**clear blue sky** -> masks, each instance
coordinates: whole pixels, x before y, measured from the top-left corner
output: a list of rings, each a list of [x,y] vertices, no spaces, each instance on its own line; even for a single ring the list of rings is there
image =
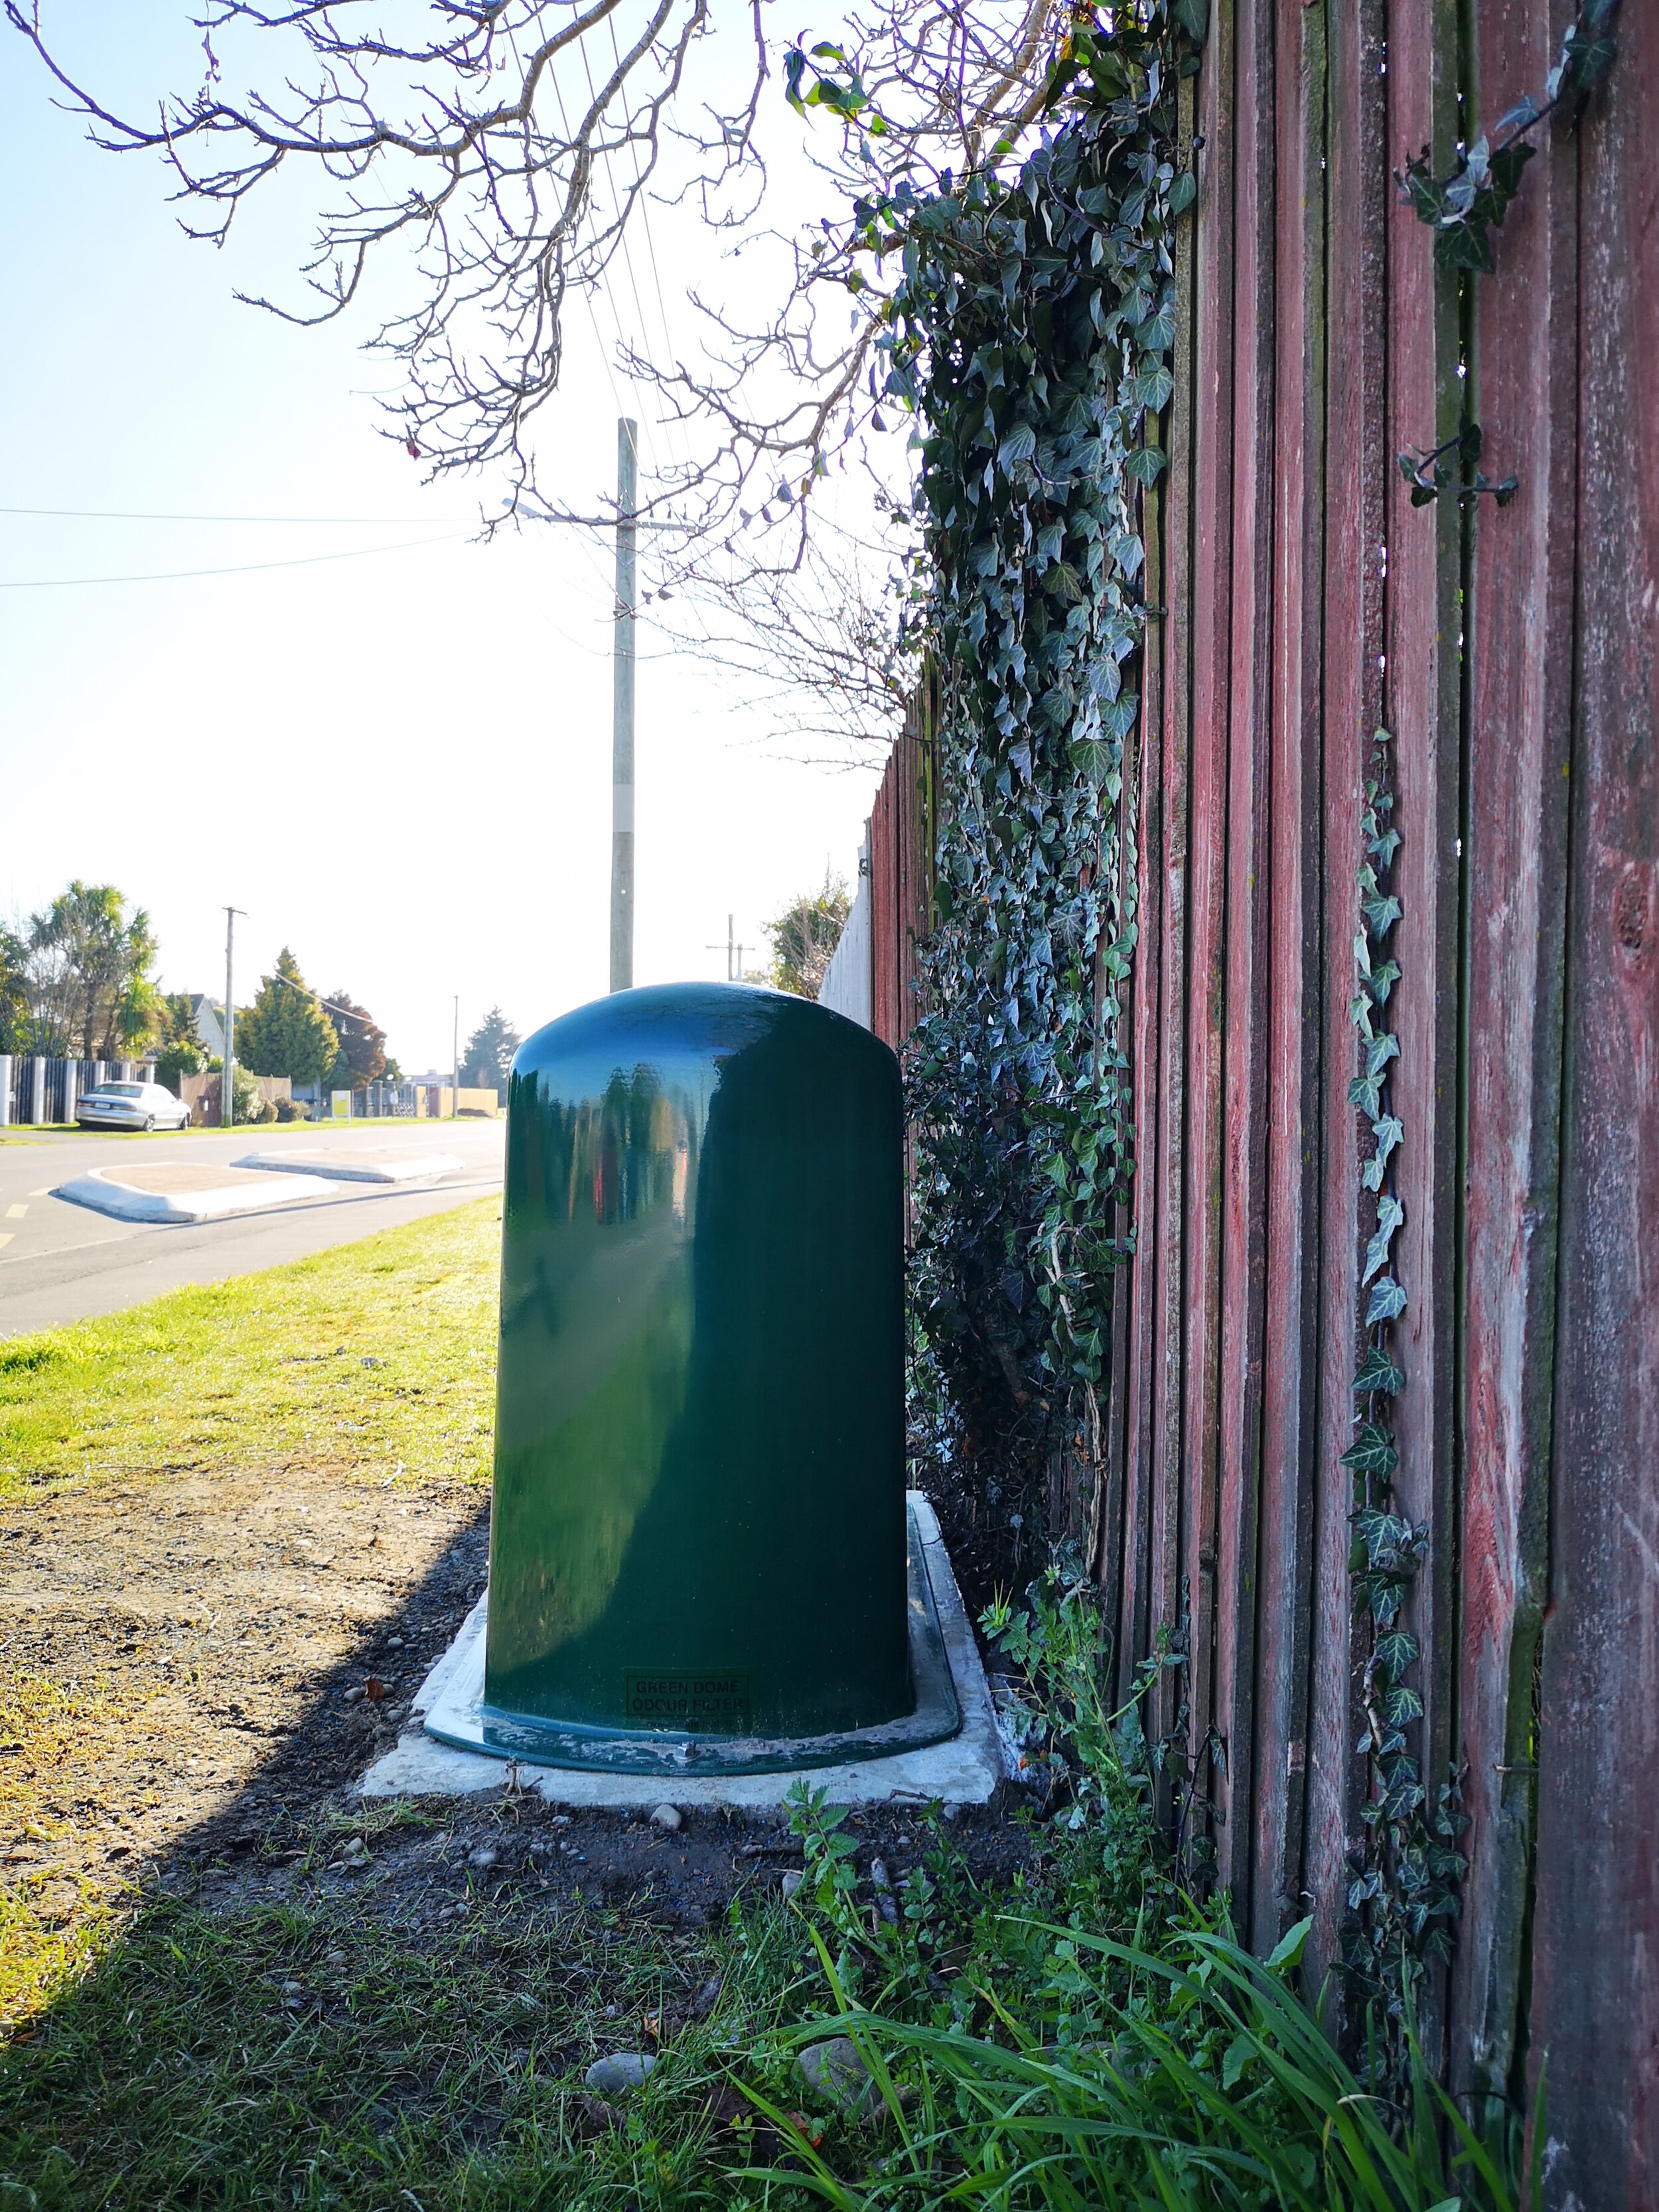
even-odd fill
[[[301,332],[231,300],[234,283],[270,291],[286,279],[305,233],[299,205],[257,216],[232,256],[182,237],[157,163],[91,149],[18,37],[0,35],[0,183],[9,213],[0,252],[8,342],[0,353],[0,506],[176,515],[385,518],[349,526],[0,517],[0,583],[223,568],[397,545],[368,556],[161,582],[0,589],[0,916],[28,913],[75,876],[115,883],[154,915],[168,988],[222,988],[225,902],[239,905],[238,999],[287,942],[316,988],[346,988],[376,1012],[405,1067],[448,1063],[453,993],[465,1030],[496,1000],[525,1030],[605,987],[611,720],[609,553],[551,529],[482,546],[467,539],[500,488],[483,479],[422,488],[420,468],[377,434],[374,392],[392,384],[391,365],[357,350],[364,324]],[[799,765],[708,669],[643,629],[639,691],[639,981],[723,974],[726,913],[752,945],[763,919],[830,866],[850,874],[875,773]],[[639,320],[624,280],[614,300],[574,312],[566,387],[541,416],[539,469],[544,486],[586,505],[612,480],[618,395],[602,343]],[[184,0],[58,0],[76,59],[134,104],[200,72]],[[684,243],[662,258],[685,276]]]

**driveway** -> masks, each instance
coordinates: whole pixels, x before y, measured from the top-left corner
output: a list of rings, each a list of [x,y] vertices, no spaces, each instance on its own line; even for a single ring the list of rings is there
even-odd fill
[[[122,1310],[185,1284],[205,1285],[274,1266],[467,1202],[501,1187],[504,1121],[420,1121],[350,1127],[331,1124],[135,1136],[13,1129],[0,1136],[0,1338]],[[184,1226],[116,1221],[50,1193],[89,1169],[143,1161],[228,1164],[250,1153],[289,1147],[308,1153],[319,1146],[368,1154],[446,1152],[462,1160],[461,1168],[415,1190],[367,1183],[286,1206],[281,1211]]]

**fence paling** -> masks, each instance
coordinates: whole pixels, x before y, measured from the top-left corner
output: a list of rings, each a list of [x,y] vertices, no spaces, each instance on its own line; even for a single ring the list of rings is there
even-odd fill
[[[1475,21],[1473,78],[1449,0],[1361,0],[1345,9],[1237,0],[1218,6],[1182,132],[1198,147],[1196,219],[1177,265],[1178,379],[1162,512],[1149,530],[1148,600],[1168,610],[1148,652],[1136,823],[1142,925],[1129,1019],[1138,1140],[1133,1265],[1120,1278],[1101,1561],[1124,1683],[1161,1628],[1190,1618],[1194,1740],[1213,1723],[1226,1754],[1210,1786],[1237,1916],[1259,1948],[1311,1908],[1316,1968],[1335,1959],[1365,1788],[1357,1689],[1369,1644],[1351,1606],[1349,1443],[1364,1250],[1375,1212],[1358,1178],[1370,1131],[1350,1103],[1361,787],[1371,731],[1389,728],[1398,796],[1392,1091],[1406,1133],[1395,1167],[1406,1215],[1390,1258],[1403,1290],[1395,1494],[1425,1545],[1406,1619],[1423,1645],[1415,1750],[1430,1792],[1459,1763],[1474,1816],[1455,1969],[1425,1990],[1425,2025],[1461,2092],[1516,2087],[1519,2054],[1549,2055],[1553,2203],[1644,2206],[1659,2195],[1659,2087],[1644,2040],[1659,2013],[1659,1784],[1650,1745],[1659,1670],[1653,1561],[1659,1554],[1659,1288],[1644,1255],[1659,1248],[1659,292],[1640,279],[1659,180],[1659,15],[1625,9],[1615,67],[1581,124],[1550,126],[1497,241],[1498,271],[1461,289],[1389,181],[1402,151],[1426,144],[1443,175],[1461,136],[1544,81],[1562,27],[1540,0]],[[876,1027],[896,1043],[912,1023],[913,951],[906,732],[871,823]],[[1413,507],[1395,455],[1446,438],[1468,415],[1518,499]],[[1529,2014],[1524,1940],[1531,1884],[1538,1899]]]

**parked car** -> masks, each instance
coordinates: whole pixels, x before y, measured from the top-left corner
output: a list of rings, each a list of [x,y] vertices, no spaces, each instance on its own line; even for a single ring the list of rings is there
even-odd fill
[[[103,1127],[152,1130],[158,1127],[186,1127],[191,1123],[191,1108],[158,1083],[106,1083],[83,1094],[76,1105],[76,1124],[83,1128]]]

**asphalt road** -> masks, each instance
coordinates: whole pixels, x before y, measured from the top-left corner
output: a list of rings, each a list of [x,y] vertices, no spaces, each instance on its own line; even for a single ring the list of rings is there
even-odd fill
[[[331,1125],[139,1135],[10,1130],[0,1134],[0,1338],[125,1309],[185,1284],[207,1284],[266,1268],[467,1202],[501,1188],[504,1121],[426,1121],[347,1130]],[[465,1164],[437,1183],[410,1190],[363,1184],[279,1211],[191,1225],[134,1224],[50,1195],[52,1189],[91,1167],[144,1160],[234,1161],[254,1150],[318,1146],[450,1152]]]

